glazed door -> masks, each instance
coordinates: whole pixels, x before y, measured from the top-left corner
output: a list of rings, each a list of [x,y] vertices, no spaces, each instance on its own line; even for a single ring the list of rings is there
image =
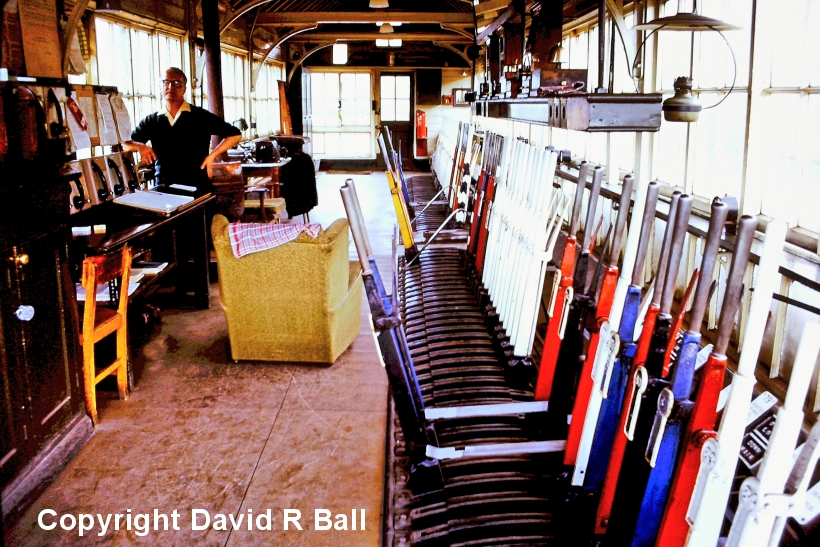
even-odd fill
[[[400,153],[402,160],[402,167],[406,170],[411,169],[413,164],[413,118],[412,114],[414,110],[413,99],[413,84],[412,75],[407,73],[382,73],[380,77],[380,99],[381,125],[389,129],[394,150]],[[380,168],[384,168],[381,155],[377,153],[377,164]]]
[[[10,279],[6,266],[2,271],[4,281],[0,287],[0,406],[0,467],[0,490],[8,484],[24,466],[28,459],[25,444],[28,431],[28,418],[24,416],[26,404],[21,366],[11,345],[14,333],[10,326],[15,319],[12,308],[11,286],[5,280]]]

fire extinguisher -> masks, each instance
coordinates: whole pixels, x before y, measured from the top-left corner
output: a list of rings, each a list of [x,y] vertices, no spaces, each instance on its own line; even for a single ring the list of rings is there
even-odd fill
[[[417,110],[416,117],[416,135],[417,139],[427,139],[426,116],[426,112],[421,110]]]
[[[423,157],[428,155],[427,146],[426,112],[417,109],[416,116],[416,157]]]

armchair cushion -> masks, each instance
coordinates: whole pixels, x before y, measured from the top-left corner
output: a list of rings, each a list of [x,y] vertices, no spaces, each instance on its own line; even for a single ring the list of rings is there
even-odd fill
[[[233,256],[228,235],[228,221],[223,215],[215,215],[212,225],[212,235],[217,257],[221,304],[227,320],[232,359],[239,360],[286,361],[332,363],[352,342],[361,330],[362,281],[358,264],[348,260],[349,235],[347,219],[338,219],[314,239],[303,233],[294,240],[275,248],[238,258]]]

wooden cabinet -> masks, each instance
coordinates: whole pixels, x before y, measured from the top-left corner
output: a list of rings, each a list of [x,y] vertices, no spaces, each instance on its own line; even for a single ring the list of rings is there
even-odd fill
[[[43,187],[25,194],[27,198],[40,203],[43,207],[37,216],[23,216],[20,205],[21,194],[2,192],[2,220],[0,226],[0,369],[0,432],[0,488],[6,488],[32,460],[45,451],[50,442],[57,438],[75,418],[84,414],[77,318],[74,291],[69,270],[67,253],[68,229],[66,225],[69,187],[67,180],[58,179],[51,181],[37,181]],[[51,204],[58,204],[65,211],[48,209]],[[16,202],[18,211],[7,210]]]

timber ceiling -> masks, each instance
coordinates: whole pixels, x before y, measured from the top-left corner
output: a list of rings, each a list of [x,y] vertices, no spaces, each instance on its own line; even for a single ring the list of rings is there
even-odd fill
[[[265,36],[260,42],[286,47],[288,61],[302,57],[309,65],[314,61],[321,63],[327,52],[308,61],[303,58],[335,42],[345,42],[362,55],[361,63],[368,64],[367,52],[374,49],[374,41],[379,38],[402,39],[402,47],[395,53],[417,65],[468,67],[467,47],[474,43],[475,29],[486,26],[500,15],[512,4],[512,0],[480,0],[475,6],[471,0],[390,0],[388,9],[373,9],[369,7],[370,0],[222,0],[226,5],[230,1],[227,17],[223,23],[223,28],[240,23],[255,37]],[[572,20],[597,8],[598,0],[551,0],[563,1],[564,21]],[[379,34],[379,22],[400,22],[402,26],[395,26],[391,34]],[[527,11],[531,12],[550,0],[526,0]],[[372,61],[378,65],[382,56],[377,55]]]

